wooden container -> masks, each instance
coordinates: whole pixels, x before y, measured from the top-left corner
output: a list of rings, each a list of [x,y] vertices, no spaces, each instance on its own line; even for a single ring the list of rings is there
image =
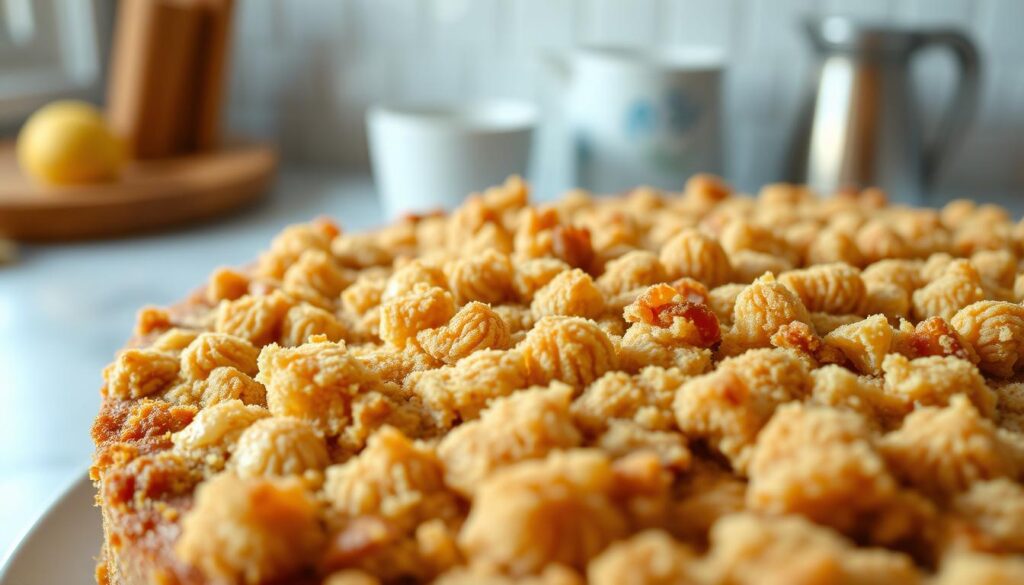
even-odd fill
[[[221,115],[233,3],[229,0],[121,0],[113,42],[107,101],[107,116],[113,130],[124,139],[130,156],[137,159],[153,159],[185,154],[216,147],[220,139]]]
[[[233,14],[233,0],[204,0],[204,32],[200,52],[203,56],[200,66],[200,91],[196,110],[194,146],[199,150],[209,150],[217,147],[222,139],[220,134],[225,88],[225,83],[231,38],[230,34]]]

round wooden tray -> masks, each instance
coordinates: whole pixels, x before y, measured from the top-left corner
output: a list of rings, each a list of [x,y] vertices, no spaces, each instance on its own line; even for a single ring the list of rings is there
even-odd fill
[[[23,240],[60,240],[120,235],[218,215],[252,200],[265,192],[271,184],[277,165],[277,152],[268,145],[260,143],[238,143],[226,145],[217,151],[169,159],[131,162],[120,180],[113,183],[63,187],[42,186],[33,182],[21,172],[17,164],[13,142],[0,143],[0,234]]]

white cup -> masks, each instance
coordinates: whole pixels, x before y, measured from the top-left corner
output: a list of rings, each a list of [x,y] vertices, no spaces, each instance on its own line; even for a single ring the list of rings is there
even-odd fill
[[[421,213],[457,207],[469,194],[500,183],[511,174],[526,175],[533,132],[538,118],[536,108],[529,103],[512,101],[488,101],[454,106],[375,106],[370,109],[367,118],[372,168],[385,211],[391,219],[407,213]]]
[[[687,177],[696,172],[721,172],[721,137],[720,90],[725,61],[723,54],[715,49],[702,47],[647,50],[604,47],[581,47],[561,56],[550,56],[549,62],[563,82],[562,100],[573,144],[576,180],[579,186],[601,192],[617,192],[642,184],[680,190]]]

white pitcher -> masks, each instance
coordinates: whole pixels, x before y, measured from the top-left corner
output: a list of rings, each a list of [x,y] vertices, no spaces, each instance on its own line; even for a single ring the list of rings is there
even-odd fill
[[[547,61],[562,80],[564,116],[572,141],[575,181],[579,186],[597,192],[619,192],[638,185],[649,185],[669,189],[681,189],[687,177],[696,172],[721,172],[721,133],[720,98],[724,59],[719,51],[703,48],[656,51],[602,47],[582,47],[562,56],[550,57]]]

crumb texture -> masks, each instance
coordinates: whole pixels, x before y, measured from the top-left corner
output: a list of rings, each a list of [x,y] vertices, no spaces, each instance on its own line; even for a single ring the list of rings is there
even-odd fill
[[[133,339],[103,371],[102,405],[92,430],[96,451],[91,472],[104,518],[105,541],[96,574],[101,583],[382,585],[415,583],[509,585],[655,585],[1024,583],[1024,225],[999,208],[959,199],[938,210],[889,205],[880,189],[819,195],[799,185],[770,184],[754,195],[738,193],[718,177],[698,174],[678,193],[639,188],[610,198],[576,190],[555,201],[532,204],[527,184],[517,177],[472,196],[452,212],[410,216],[370,232],[350,233],[326,217],[284,228],[248,268],[217,268],[201,291],[180,305],[140,309]]]

